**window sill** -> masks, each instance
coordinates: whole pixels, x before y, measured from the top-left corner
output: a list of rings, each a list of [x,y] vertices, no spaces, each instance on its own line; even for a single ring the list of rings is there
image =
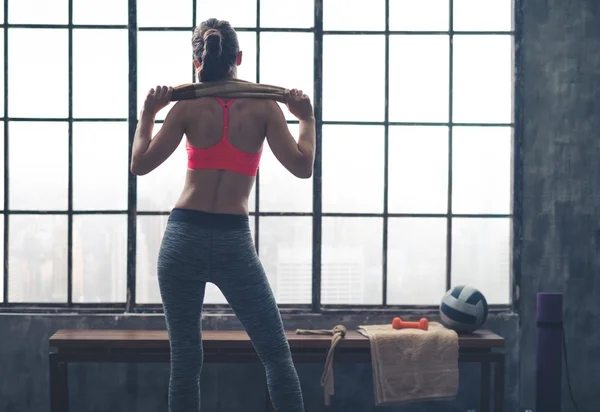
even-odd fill
[[[163,315],[162,304],[138,305],[132,310],[126,310],[125,304],[109,304],[89,305],[79,304],[75,305],[29,304],[0,304],[0,314],[80,315],[113,315],[128,316],[151,315]],[[373,316],[388,315],[412,317],[425,316],[439,316],[439,308],[435,306],[390,306],[386,307],[378,306],[323,306],[320,311],[316,312],[308,305],[303,306],[297,305],[280,305],[280,311],[283,316],[288,318],[298,315],[317,317],[327,317],[361,315]],[[203,311],[204,316],[226,317],[235,315],[227,305],[206,305]],[[512,305],[490,305],[489,314],[512,314],[516,313]]]

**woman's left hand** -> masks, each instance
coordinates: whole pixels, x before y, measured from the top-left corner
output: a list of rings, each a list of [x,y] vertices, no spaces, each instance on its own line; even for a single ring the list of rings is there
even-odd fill
[[[151,89],[146,97],[144,104],[144,110],[156,114],[170,103],[171,96],[173,91],[173,87],[161,86],[157,86],[156,89]]]

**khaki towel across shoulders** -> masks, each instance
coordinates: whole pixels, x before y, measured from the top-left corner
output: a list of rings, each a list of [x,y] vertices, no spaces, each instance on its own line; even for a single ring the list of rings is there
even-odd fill
[[[453,399],[458,392],[458,335],[437,322],[430,322],[428,331],[417,329],[406,329],[396,330],[390,325],[365,325],[358,328],[359,332],[369,338],[372,362],[376,406],[391,405],[417,401]]]
[[[220,81],[203,82],[184,84],[174,87],[171,97],[171,101],[187,100],[205,97],[245,98],[269,99],[285,103],[285,88],[271,85],[248,82],[240,79],[229,79]]]

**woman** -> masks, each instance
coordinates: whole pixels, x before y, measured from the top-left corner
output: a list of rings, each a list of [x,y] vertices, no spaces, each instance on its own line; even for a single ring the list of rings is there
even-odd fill
[[[184,189],[169,217],[158,258],[158,278],[171,347],[171,367],[169,391],[169,412],[192,412],[200,410],[199,380],[202,364],[201,315],[206,283],[211,281],[220,289],[247,332],[265,368],[270,397],[277,412],[304,412],[301,390],[278,308],[266,276],[253,244],[248,219],[248,198],[255,180],[265,138],[277,159],[293,174],[300,178],[309,178],[312,174],[315,152],[315,123],[312,106],[308,97],[297,90],[286,92],[287,107],[300,121],[300,135],[297,143],[290,133],[282,111],[274,100],[242,99],[225,101],[216,97],[180,101],[173,106],[156,136],[151,139],[156,113],[169,104],[172,88],[158,87],[148,93],[134,139],[130,171],[137,175],[147,174],[166,160],[178,146],[183,136],[187,137],[188,167]],[[211,19],[202,23],[194,32],[192,43],[199,81],[216,81],[236,77],[236,70],[243,60],[236,33],[228,22]]]

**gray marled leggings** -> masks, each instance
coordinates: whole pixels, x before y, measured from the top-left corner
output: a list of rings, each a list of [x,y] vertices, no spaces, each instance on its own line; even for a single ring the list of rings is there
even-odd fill
[[[247,332],[266,371],[267,382],[272,403],[277,412],[305,412],[299,380],[292,359],[279,311],[263,268],[254,247],[247,216],[237,215],[215,214],[184,209],[174,209],[171,213],[161,246],[158,259],[158,277],[171,347],[171,363],[169,393],[169,412],[200,412],[200,376],[203,360],[201,332],[201,315],[206,283],[211,281],[220,289]]]

